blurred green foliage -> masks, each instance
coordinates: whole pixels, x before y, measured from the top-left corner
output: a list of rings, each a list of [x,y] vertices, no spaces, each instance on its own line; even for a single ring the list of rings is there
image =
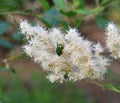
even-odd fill
[[[44,11],[51,9],[50,8],[50,6],[48,2],[46,1],[48,0],[38,0],[39,3],[42,7]]]
[[[61,15],[58,10],[54,9],[56,8],[51,8],[50,10],[45,12],[44,15],[43,20],[51,26],[53,26],[60,22],[61,20]]]
[[[0,35],[2,35],[7,32],[8,28],[8,23],[5,21],[1,21],[0,24]]]
[[[0,42],[0,46],[3,47],[10,49],[14,48],[13,47],[13,46],[10,42],[5,39],[2,39],[1,37]]]
[[[105,29],[105,27],[109,21],[109,9],[114,8],[114,7],[120,10],[119,3],[120,5],[120,1],[118,0],[1,0],[0,3],[0,16],[1,14],[0,23],[0,47],[11,49],[15,46],[14,43],[21,42],[21,38],[16,31],[12,33],[14,34],[8,35],[12,37],[5,38],[7,37],[4,35],[8,33],[8,29],[11,25],[7,20],[6,16],[10,16],[14,19],[14,14],[21,15],[25,15],[25,16],[37,18],[41,22],[46,26],[49,28],[50,27],[57,26],[58,24],[61,28],[66,29],[68,29],[69,26],[72,26],[78,28],[85,22],[85,17],[88,16],[88,17],[92,14],[95,19],[96,23],[101,29]],[[34,6],[29,6],[27,7],[26,5],[31,3],[32,5],[34,2],[36,2],[39,4],[39,8],[38,8],[33,5]],[[15,22],[12,23],[16,25],[18,26],[19,25]],[[16,20],[12,20],[14,21]]]
[[[67,83],[63,85],[64,84],[53,84],[49,82],[49,81],[38,74],[36,73],[32,73],[31,80],[31,82],[24,82],[26,81],[19,79],[15,74],[11,80],[2,80],[4,79],[0,78],[0,103],[95,103],[93,99],[89,97],[89,98],[86,96],[85,91],[81,90],[81,89],[76,87],[72,84],[71,83]]]
[[[22,1],[20,0],[0,0],[0,12],[8,11],[12,11],[10,10],[14,11],[20,9],[21,4],[22,6]]]
[[[96,19],[95,17],[97,25],[102,29],[105,29],[107,25],[109,22],[110,21],[106,19],[101,17],[102,16],[96,16]]]
[[[66,5],[65,4],[65,0],[53,0],[54,4],[62,10],[64,10]]]
[[[5,21],[1,21],[0,24],[0,46],[3,47],[10,49],[14,48],[13,47],[13,46],[7,39],[3,38],[2,38],[7,31],[8,29],[8,22]]]

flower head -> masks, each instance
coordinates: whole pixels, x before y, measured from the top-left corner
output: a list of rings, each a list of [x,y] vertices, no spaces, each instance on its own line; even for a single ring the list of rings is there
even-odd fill
[[[76,81],[76,80],[89,79],[102,79],[104,74],[106,71],[106,67],[108,66],[109,62],[109,60],[102,55],[103,50],[104,51],[100,43],[96,44],[94,44],[91,42],[85,39],[83,39],[76,29],[72,28],[69,29],[65,35],[61,30],[57,28],[53,28],[49,30],[47,30],[40,26],[31,26],[27,21],[23,21],[22,23],[21,21],[20,27],[21,31],[25,37],[27,41],[27,44],[23,46],[23,50],[25,51],[27,55],[33,58],[35,62],[36,62],[42,66],[44,70],[48,72],[48,74],[47,79],[48,77],[50,81],[53,82],[57,81],[62,83],[63,82],[67,80]]]
[[[106,45],[110,52],[111,52],[111,56],[115,58],[115,59],[120,58],[120,32],[116,25],[113,23],[111,22],[107,25],[106,30],[106,34],[105,32],[106,36]]]

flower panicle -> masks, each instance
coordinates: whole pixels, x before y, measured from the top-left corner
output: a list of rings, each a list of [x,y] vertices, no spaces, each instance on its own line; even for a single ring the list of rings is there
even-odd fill
[[[56,81],[61,83],[68,80],[72,81],[90,79],[90,80],[97,79],[103,79],[103,75],[107,72],[107,69],[106,69],[109,64],[109,59],[103,56],[102,53],[104,50],[100,43],[95,44],[90,41],[83,38],[78,31],[74,28],[69,28],[69,30],[65,33],[64,33],[58,28],[53,28],[49,30],[47,30],[41,26],[37,25],[38,26],[32,26],[26,21],[22,21],[20,24],[21,33],[22,33],[27,41],[26,45],[25,45],[22,47],[26,54],[32,58],[34,59],[34,61],[41,65],[43,69],[44,70],[49,73],[48,74],[47,78],[52,82],[54,82]]]

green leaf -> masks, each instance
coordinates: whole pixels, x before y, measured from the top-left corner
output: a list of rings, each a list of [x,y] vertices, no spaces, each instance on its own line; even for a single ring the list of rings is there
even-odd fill
[[[103,90],[107,89],[111,89],[111,90],[116,92],[119,93],[120,93],[120,90],[115,87],[114,85],[109,83],[110,84],[103,84],[102,86]]]
[[[0,6],[3,5],[9,5],[14,6],[18,6],[22,5],[23,2],[20,0],[0,0]]]
[[[21,36],[19,32],[14,32],[11,37],[12,39],[20,42],[22,41],[22,34]]]
[[[1,12],[11,10],[16,8],[16,6],[6,5],[0,5],[0,10]]]
[[[105,29],[107,24],[109,23],[109,20],[106,19],[100,16],[96,16],[96,19],[95,17],[97,25],[102,29]]]
[[[8,11],[12,10],[13,12],[13,10],[17,10],[21,7],[19,6],[23,3],[19,0],[0,0],[0,11]]]
[[[0,24],[0,35],[2,35],[7,32],[8,28],[8,23],[4,21],[1,21]]]
[[[91,12],[96,15],[100,14],[101,13],[105,10],[105,7],[101,7],[103,6],[99,7],[96,8],[92,9],[91,8]]]
[[[13,45],[8,41],[4,39],[0,39],[0,47],[3,47],[8,49],[12,49],[13,47]]]
[[[30,7],[28,8],[27,8],[23,11],[26,12],[32,12],[36,10],[36,8],[34,7]]]
[[[46,1],[48,0],[38,0],[39,3],[42,7],[45,12],[47,10],[50,9],[50,6],[48,2]]]
[[[92,13],[91,10],[82,9],[78,9],[73,12],[76,12],[78,14],[80,14],[87,15]]]
[[[75,16],[76,14],[76,13],[72,11],[66,12],[61,10],[60,12],[64,15],[70,18]]]
[[[39,20],[43,23],[44,23],[47,28],[51,28],[53,26],[51,25],[45,20],[43,19],[45,18],[39,18]]]
[[[81,9],[85,8],[85,4],[84,0],[73,0],[73,7],[76,8],[81,8]]]
[[[103,5],[107,4],[112,0],[102,0],[101,5]]]
[[[61,20],[61,16],[59,12],[59,10],[58,12],[55,8],[51,8],[50,10],[45,12],[43,19],[45,22],[52,26],[53,26],[60,22]]]
[[[53,0],[54,4],[58,6],[61,10],[64,10],[65,8],[65,1],[63,0]]]
[[[83,0],[79,0],[80,6],[80,8],[85,8],[85,1]]]

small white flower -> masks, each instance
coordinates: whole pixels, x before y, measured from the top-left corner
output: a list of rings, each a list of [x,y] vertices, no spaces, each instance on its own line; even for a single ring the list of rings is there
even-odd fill
[[[102,44],[98,43],[94,45],[94,49],[95,53],[99,54],[103,52],[104,50],[104,48],[100,45]]]

